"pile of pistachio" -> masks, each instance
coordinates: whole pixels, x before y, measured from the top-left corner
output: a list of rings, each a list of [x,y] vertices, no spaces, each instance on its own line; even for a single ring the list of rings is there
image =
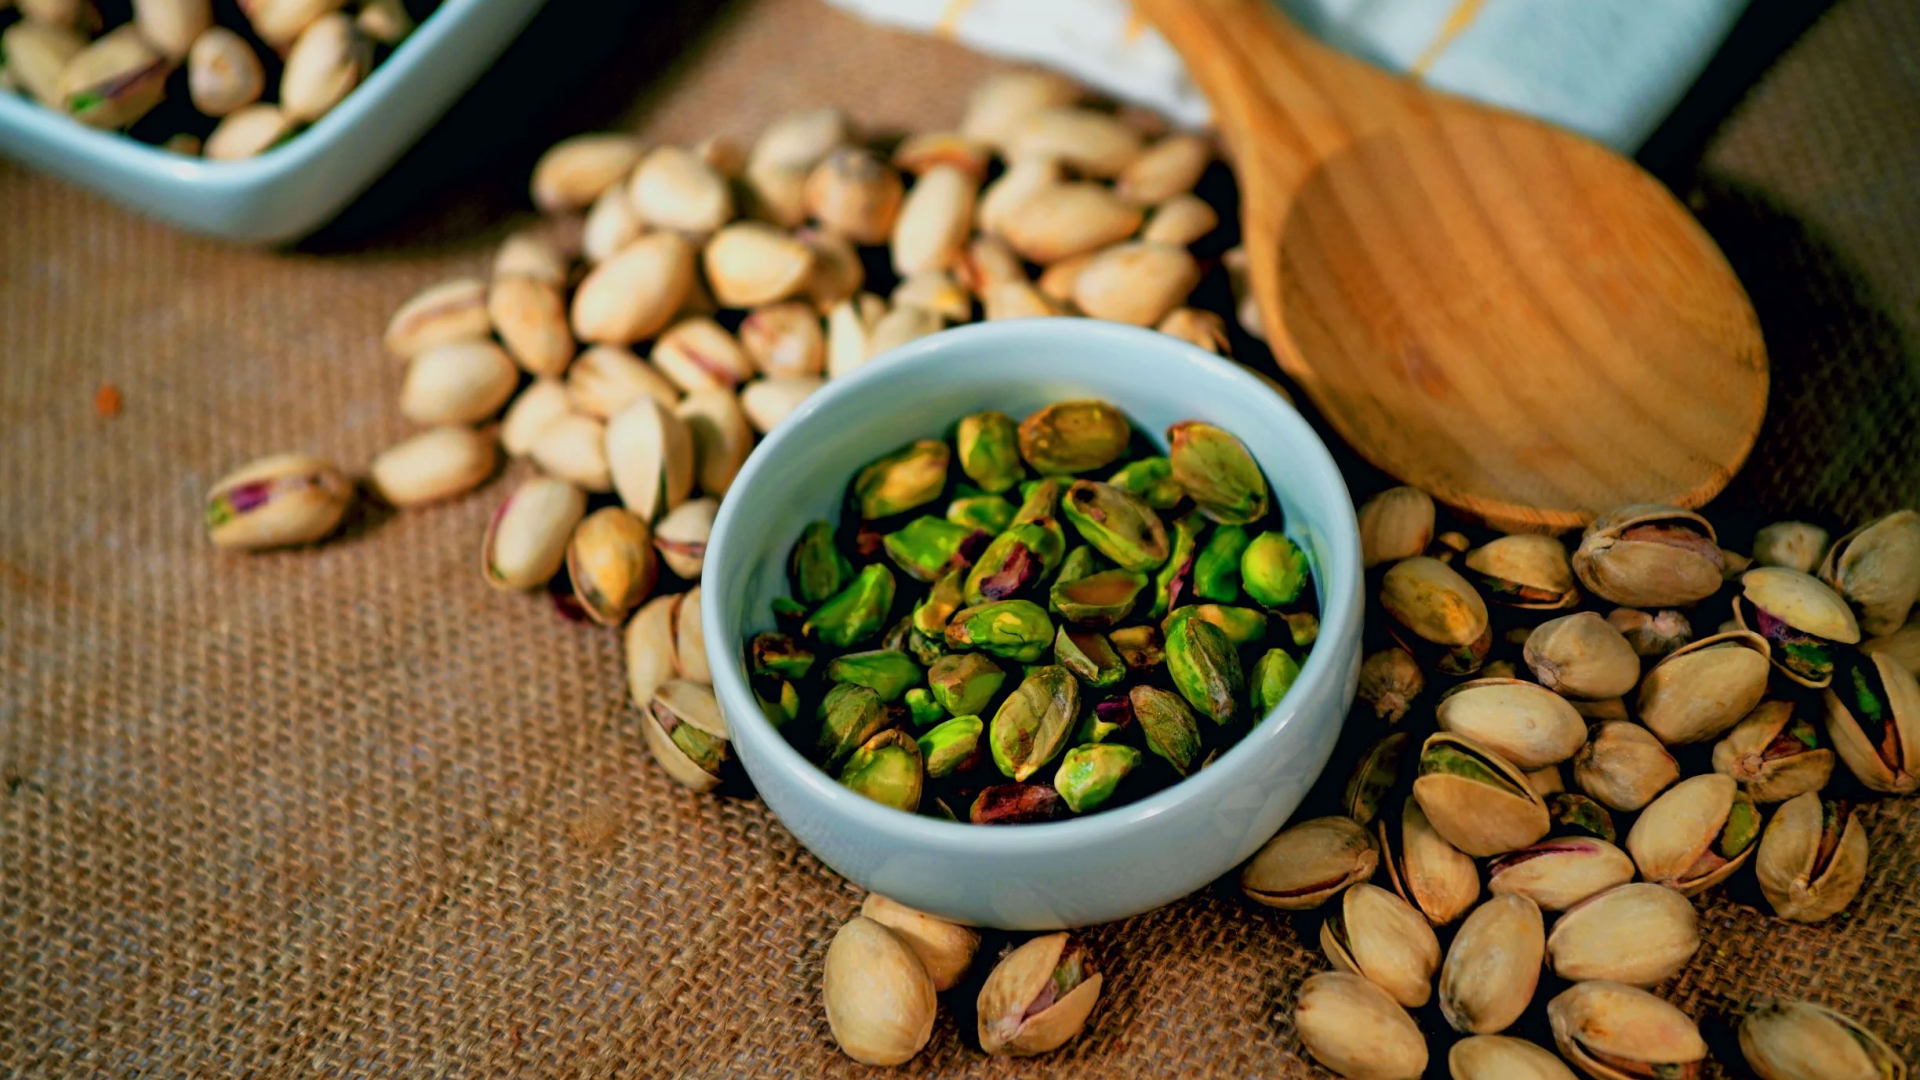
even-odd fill
[[[1228,431],[1194,420],[1170,426],[1165,456],[1154,452],[1119,409],[1098,400],[1047,405],[1020,421],[994,410],[960,418],[950,439],[917,440],[870,463],[851,477],[840,527],[816,520],[797,539],[788,564],[794,593],[775,604],[778,631],[756,634],[745,648],[759,706],[789,741],[847,787],[895,809],[983,825],[1042,822],[1137,800],[1204,767],[1276,706],[1299,674],[1299,661],[1287,648],[1309,646],[1318,629],[1305,554],[1279,529],[1266,478],[1244,445]],[[680,749],[717,769],[725,744],[675,728]]]
[[[1790,521],[1759,530],[1751,560],[1720,547],[1714,527],[1701,515],[1672,507],[1632,506],[1597,518],[1571,553],[1553,536],[1499,535],[1476,547],[1458,531],[1437,535],[1433,501],[1413,488],[1393,488],[1361,508],[1362,538],[1388,646],[1365,657],[1352,736],[1370,729],[1339,800],[1345,814],[1305,820],[1280,832],[1242,869],[1241,887],[1254,902],[1294,912],[1330,905],[1318,937],[1333,971],[1313,975],[1299,988],[1294,1025],[1311,1056],[1347,1078],[1413,1080],[1427,1073],[1430,1029],[1460,1034],[1446,1055],[1454,1080],[1572,1077],[1555,1055],[1512,1032],[1547,1031],[1562,1057],[1596,1080],[1684,1080],[1701,1075],[1708,1050],[1692,1018],[1648,991],[1681,971],[1702,944],[1692,897],[1751,868],[1759,895],[1779,918],[1814,923],[1842,912],[1865,882],[1870,843],[1853,801],[1864,793],[1907,794],[1920,787],[1920,620],[1908,622],[1920,585],[1920,514],[1903,509],[1831,542],[1822,528]],[[1766,1002],[1740,1021],[1740,1048],[1762,1080],[1887,1080],[1907,1072],[1878,1037],[1843,1015],[1807,1002]],[[1716,617],[1717,602],[1731,617],[1697,636],[1694,621]],[[1437,1015],[1418,1023],[1413,1012],[1437,1004]],[[1542,988],[1543,969],[1565,989]]]
[[[116,6],[129,20],[107,28],[102,14],[116,5],[85,0],[12,0],[20,18],[0,32],[0,83],[91,127],[119,129],[182,154],[225,160],[256,156],[331,110],[416,26],[407,0],[357,0],[350,14],[343,0],[241,0],[235,26],[216,25],[214,0],[137,0]],[[162,109],[170,84],[185,89],[191,108]],[[266,101],[269,69],[277,70],[277,91]],[[173,77],[184,66],[184,80]]]

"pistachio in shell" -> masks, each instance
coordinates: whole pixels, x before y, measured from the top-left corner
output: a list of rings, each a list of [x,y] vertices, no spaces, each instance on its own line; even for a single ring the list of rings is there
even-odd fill
[[[1840,757],[1861,783],[1874,791],[1892,794],[1908,794],[1920,787],[1920,681],[1889,654],[1843,654],[1837,676],[1823,695],[1827,733]]]
[[[935,440],[919,440],[869,464],[857,474],[853,483],[853,496],[862,516],[870,520],[888,517],[914,509],[937,498],[945,486],[950,454],[946,443]]]
[[[917,813],[922,798],[925,774],[917,740],[897,727],[878,732],[859,747],[847,760],[838,777],[842,785],[874,801],[907,813]]]
[[[904,939],[879,921],[858,915],[838,929],[825,958],[822,994],[829,1027],[841,1050],[856,1061],[874,1065],[898,1065],[914,1057],[929,1041],[937,1009],[936,989],[920,958]]]
[[[1083,473],[1110,465],[1125,453],[1132,433],[1125,415],[1112,405],[1099,400],[1075,400],[1049,405],[1029,415],[1017,428],[1017,439],[1021,457],[1036,471],[1047,476]]]
[[[869,893],[862,904],[860,915],[886,927],[911,948],[926,970],[936,992],[942,992],[953,987],[963,978],[978,948],[980,935],[974,930],[907,906],[877,893]]]
[[[1394,825],[1383,818],[1377,825],[1382,853],[1393,888],[1437,927],[1451,923],[1470,911],[1479,901],[1482,886],[1474,861],[1436,833],[1416,798],[1407,797],[1398,822],[1398,844],[1393,843]]]
[[[1675,651],[1649,669],[1638,691],[1637,710],[1641,722],[1664,742],[1674,745],[1708,741],[1729,730],[1758,705],[1767,690],[1770,648],[1766,640],[1755,634],[1736,631],[1707,637]]]
[[[1569,908],[1556,922],[1547,941],[1548,959],[1557,975],[1574,982],[1598,979],[1649,988],[1683,969],[1701,945],[1696,911],[1687,897],[1669,886],[1646,882],[1626,882],[1596,894]]]
[[[1319,906],[1353,883],[1366,881],[1378,866],[1379,852],[1363,827],[1349,818],[1336,816],[1311,819],[1287,827],[1268,840],[1243,868],[1240,879],[1242,890],[1251,899],[1265,906],[1292,911],[1308,910]],[[1152,688],[1135,688],[1134,695]]]
[[[1546,1014],[1560,1054],[1596,1080],[1698,1080],[1708,1051],[1695,1023],[1676,1007],[1646,991],[1615,982],[1595,980],[1578,984],[1549,1001]]]
[[[1389,632],[1417,658],[1430,657],[1437,668],[1446,674],[1465,675],[1479,671],[1491,646],[1491,629],[1486,605],[1473,586],[1444,563],[1430,557],[1418,556],[1397,562],[1383,577],[1379,599],[1390,618]]]
[[[1640,680],[1640,658],[1622,634],[1603,617],[1590,611],[1549,620],[1533,630],[1524,644],[1524,658],[1540,684],[1568,698],[1591,700],[1614,698],[1630,692]]]
[[[1415,1022],[1388,993],[1361,976],[1345,972],[1321,972],[1301,983],[1293,1012],[1294,1027],[1306,1049],[1321,1064],[1350,1080],[1418,1080],[1425,1072],[1428,1058],[1427,1043]]]
[[[1711,523],[1697,513],[1670,506],[1634,505],[1603,514],[1588,526],[1571,560],[1573,571],[1589,591],[1616,604],[1633,607],[1676,607],[1695,603],[1717,592],[1721,584],[1726,563]]]
[[[1827,530],[1817,525],[1795,521],[1781,521],[1764,526],[1756,532],[1752,547],[1754,565],[1784,567],[1806,573],[1813,573],[1830,546],[1830,536]]]
[[[1862,653],[1870,655],[1885,654],[1898,665],[1915,674],[1920,676],[1920,616],[1914,616],[1903,626],[1889,633],[1872,639],[1862,644],[1860,648]]]
[[[687,501],[667,512],[654,529],[652,540],[661,560],[679,577],[698,581],[703,571],[707,546],[718,509],[718,501],[709,497]]]
[[[1774,666],[1794,682],[1816,689],[1824,688],[1831,680],[1839,646],[1859,643],[1861,628],[1848,604],[1826,584],[1808,574],[1779,567],[1759,567],[1741,575],[1741,594],[1734,600],[1734,619],[1740,628],[1757,634],[1770,644],[1769,656]]]
[[[1409,486],[1399,486],[1386,490],[1366,501],[1358,510],[1358,522],[1365,568],[1424,554],[1434,538],[1436,512],[1432,497],[1423,490]]]
[[[1739,780],[1757,803],[1781,802],[1807,792],[1816,792],[1825,787],[1835,764],[1835,751],[1822,745],[1815,723],[1799,715],[1793,701],[1771,700],[1760,703],[1714,746],[1712,761],[1714,770]]]
[[[1587,742],[1573,758],[1573,776],[1576,785],[1585,793],[1612,810],[1627,812],[1638,811],[1680,778],[1679,765],[1654,734],[1638,724],[1623,720],[1610,720],[1597,724],[1589,730]]]
[[[1021,456],[1018,425],[1006,414],[995,410],[965,416],[959,423],[955,439],[961,469],[973,483],[988,494],[998,494],[1011,488],[1026,475]]]
[[[1357,883],[1343,893],[1339,910],[1322,924],[1319,944],[1333,968],[1362,975],[1389,993],[1399,1004],[1408,1009],[1424,1006],[1431,997],[1433,976],[1442,963],[1439,942],[1428,922],[1401,897],[1368,883]]]
[[[704,684],[681,679],[668,679],[656,689],[642,720],[642,732],[650,753],[674,781],[697,791],[710,791],[719,784],[721,767],[729,756],[729,730],[712,690]]]
[[[1067,488],[1061,503],[1062,514],[1088,544],[1122,569],[1137,572],[1151,570],[1165,562],[1170,554],[1168,537],[1157,513],[1140,498],[1112,485],[1088,480],[1076,480]]]
[[[1448,950],[1439,983],[1439,1003],[1443,1014],[1454,1030],[1479,1035],[1494,1034],[1512,1025],[1532,1002],[1546,945],[1541,910],[1530,898],[1518,895],[1499,895],[1469,913]]]
[[[586,517],[575,529],[566,550],[566,565],[577,598],[591,620],[602,625],[617,626],[650,595],[658,578],[658,562],[647,523],[620,507],[605,507]]]
[[[1425,677],[1417,661],[1402,648],[1393,647],[1370,654],[1363,660],[1359,676],[1357,695],[1359,699],[1373,708],[1376,718],[1390,723],[1398,723],[1425,687]]]
[[[1575,1080],[1574,1075],[1561,1060],[1551,1052],[1523,1039],[1500,1035],[1479,1035],[1463,1039],[1453,1045],[1447,1054],[1451,1080]]]
[[[1870,522],[1836,541],[1820,563],[1820,578],[1858,609],[1860,630],[1869,635],[1887,634],[1903,625],[1920,595],[1920,512],[1907,508]]]
[[[1356,763],[1344,790],[1342,805],[1347,815],[1362,825],[1370,825],[1378,817],[1382,804],[1397,783],[1402,763],[1411,739],[1411,732],[1401,731],[1392,733],[1368,746]]]
[[[993,760],[1003,774],[1017,781],[1025,781],[1061,753],[1080,715],[1080,683],[1070,670],[1056,664],[1034,669],[997,709],[990,726],[989,737]]]
[[[1467,737],[1491,749],[1523,771],[1537,770],[1571,758],[1586,742],[1586,725],[1580,716],[1566,700],[1545,687],[1515,679],[1482,679],[1461,684],[1442,697],[1435,710],[1440,729]]]
[[[1524,895],[1546,910],[1563,912],[1596,894],[1633,880],[1636,868],[1630,857],[1609,841],[1591,836],[1562,836],[1548,839],[1493,859],[1487,867],[1489,890],[1496,895]]]
[[[1837,914],[1850,903],[1863,885],[1868,863],[1868,837],[1850,802],[1823,798],[1811,790],[1784,802],[1767,826],[1754,860],[1761,891],[1778,916],[1799,922],[1817,922]]]
[[[1672,609],[1663,610],[1650,614],[1636,608],[1615,608],[1607,617],[1608,622],[1621,633],[1635,653],[1643,658],[1662,658],[1693,640],[1692,625],[1684,614]]]
[[[1245,525],[1264,518],[1270,501],[1267,482],[1256,461],[1238,438],[1218,427],[1199,421],[1185,421],[1172,425],[1167,432],[1172,475],[1206,518],[1224,524]]]
[[[205,499],[204,519],[210,541],[218,547],[250,550],[314,542],[335,530],[353,502],[354,485],[339,468],[322,459],[302,454],[280,454],[257,460],[216,482]]]
[[[1104,980],[1082,942],[1065,932],[1033,938],[1000,960],[988,977],[977,998],[978,1036],[982,1049],[993,1055],[1030,1056],[1052,1051],[1080,1034],[1098,1000]]]
[[[1756,1006],[1741,1021],[1738,1037],[1743,1057],[1761,1080],[1907,1080],[1908,1066],[1880,1038],[1853,1019],[1834,1010],[1806,1001],[1767,1001]]]
[[[1529,788],[1522,773],[1494,751],[1463,736],[1442,732],[1429,737],[1423,747],[1413,793],[1435,830],[1462,853],[1481,858],[1523,848],[1544,837],[1550,826],[1544,801]]]
[[[1751,799],[1730,776],[1712,773],[1686,779],[1649,803],[1625,838],[1625,846],[1647,881],[1670,885],[1690,897],[1724,880],[1752,856],[1760,835],[1761,814]]]
[[[1493,602],[1525,610],[1555,610],[1573,606],[1579,602],[1579,593],[1564,544],[1556,537],[1534,534],[1516,534],[1501,537],[1467,553],[1463,561],[1484,596]]]

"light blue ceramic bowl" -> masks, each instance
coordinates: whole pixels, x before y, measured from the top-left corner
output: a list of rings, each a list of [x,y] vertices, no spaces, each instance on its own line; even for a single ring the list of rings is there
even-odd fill
[[[1198,889],[1241,863],[1290,816],[1324,767],[1355,691],[1361,631],[1362,568],[1354,512],[1345,484],[1321,441],[1291,406],[1239,366],[1159,333],[1089,320],[1048,318],[984,324],[949,330],[895,350],[815,394],[755,450],[729,492],[711,535],[703,578],[703,619],[715,687],[739,757],[770,810],[817,856],[846,878],[917,908],[982,926],[1035,930],[1104,922],[1148,911]],[[741,645],[749,634],[772,628],[770,603],[787,592],[786,555],[806,521],[837,516],[848,478],[863,464],[907,442],[947,429],[963,415],[992,407],[1020,417],[1047,403],[1094,396],[1116,404],[1156,440],[1175,421],[1200,418],[1231,430],[1246,443],[1270,480],[1290,534],[1309,555],[1323,606],[1321,635],[1283,703],[1207,769],[1146,799],[1089,817],[1040,825],[992,827],[957,824],[891,810],[850,792],[795,751],[759,712],[747,682]]]

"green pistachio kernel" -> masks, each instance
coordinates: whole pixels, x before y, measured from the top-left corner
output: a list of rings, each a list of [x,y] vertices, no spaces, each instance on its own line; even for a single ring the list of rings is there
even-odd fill
[[[1204,524],[1195,514],[1187,514],[1173,523],[1169,557],[1156,573],[1153,583],[1153,601],[1147,613],[1150,618],[1160,619],[1174,608],[1186,602],[1191,592],[1193,567],[1196,560],[1197,541]]]
[[[853,495],[862,516],[869,520],[888,517],[906,512],[937,498],[945,486],[951,453],[944,441],[922,440],[910,444],[869,464],[858,473],[853,483]]]
[[[882,629],[894,599],[895,583],[892,573],[883,565],[873,563],[863,568],[847,586],[820,605],[803,625],[803,633],[834,647],[848,648],[875,635]]]
[[[1164,759],[1181,776],[1188,775],[1202,747],[1196,715],[1181,696],[1154,687],[1136,686],[1128,694],[1135,720],[1141,728],[1149,750]]]
[[[985,534],[939,517],[923,516],[913,519],[900,529],[883,536],[883,549],[894,564],[914,580],[932,582],[965,563],[964,547],[978,534],[982,545],[986,542]]]
[[[1209,623],[1220,629],[1235,646],[1255,644],[1266,636],[1269,620],[1265,613],[1251,608],[1226,606],[1215,604],[1189,605],[1176,609],[1163,622],[1162,631],[1170,634],[1174,625],[1184,618],[1196,618]]]
[[[1186,421],[1172,425],[1167,433],[1172,474],[1206,517],[1224,524],[1248,524],[1266,516],[1268,505],[1268,487],[1259,467],[1240,440],[1216,426],[1199,421]]]
[[[960,496],[949,503],[946,513],[947,520],[974,529],[997,535],[1011,525],[1018,508],[1001,495]]]
[[[760,672],[749,677],[752,691],[763,714],[774,727],[780,728],[797,717],[799,710],[798,694],[794,685],[782,676],[769,672]]]
[[[825,670],[827,680],[837,684],[848,683],[865,686],[875,691],[883,702],[890,703],[898,700],[911,688],[921,684],[923,671],[905,651],[885,649],[845,654],[830,661]]]
[[[1262,532],[1249,544],[1241,558],[1241,574],[1243,586],[1250,597],[1268,607],[1278,607],[1293,603],[1298,599],[1308,578],[1307,560],[1303,552],[1284,534],[1276,531]]]
[[[944,777],[965,766],[976,755],[985,726],[979,715],[956,716],[940,723],[919,737],[918,743],[928,777],[937,779]]]
[[[1238,600],[1241,588],[1241,559],[1251,540],[1245,529],[1237,525],[1223,525],[1215,529],[1197,557],[1194,568],[1194,592],[1198,597],[1220,603],[1231,604]]]
[[[852,753],[840,775],[840,782],[848,788],[884,805],[910,813],[917,813],[923,792],[924,773],[919,744],[904,732],[895,729],[879,732]]]
[[[827,692],[819,707],[821,725],[816,748],[825,766],[830,769],[836,767],[865,742],[888,725],[889,715],[885,705],[871,688],[852,684],[839,684]]]
[[[1027,663],[1035,662],[1045,653],[1053,638],[1054,628],[1045,610],[1028,600],[1014,599],[991,602],[970,607],[954,614],[945,631],[947,644],[954,649],[977,649],[1001,657]]]
[[[1085,472],[1112,464],[1125,453],[1132,434],[1131,427],[1124,414],[1108,403],[1096,400],[1080,400],[1049,405],[1029,415],[1017,428],[1020,453],[1036,471],[1044,475],[1065,475]]]
[[[1137,601],[1149,582],[1144,574],[1121,569],[1100,572],[1063,584],[1056,584],[1049,592],[1050,607],[1069,622],[1086,626],[1111,626],[1124,621],[1133,610]]]
[[[986,493],[997,494],[1011,488],[1026,475],[1020,456],[1017,425],[1011,417],[998,411],[988,411],[964,417],[959,423],[956,438],[961,470]]]
[[[790,635],[779,633],[763,633],[755,635],[750,644],[750,662],[753,673],[770,673],[789,679],[804,679],[812,668],[816,658],[814,653]]]
[[[1166,561],[1169,554],[1169,540],[1158,514],[1142,500],[1116,487],[1094,481],[1076,480],[1067,490],[1062,502],[1062,511],[1067,520],[1094,549],[1121,568],[1136,571],[1152,570]]]
[[[1059,548],[1055,546],[1058,537],[1037,522],[1019,522],[994,539],[967,573],[964,588],[965,600],[971,604],[1007,599],[1031,590],[1041,580],[1051,563],[1057,561]]]
[[[1098,809],[1110,800],[1122,782],[1139,764],[1142,756],[1137,749],[1121,744],[1097,743],[1073,748],[1064,755],[1054,781],[1055,788],[1074,812],[1083,813]]]
[[[965,652],[949,654],[934,662],[928,669],[928,682],[935,701],[948,713],[955,716],[983,713],[1006,680],[1006,672],[981,653]]]
[[[1194,709],[1220,724],[1227,724],[1234,718],[1245,681],[1235,647],[1218,627],[1199,619],[1186,618],[1167,634],[1166,649],[1167,672],[1174,686]]]
[[[1273,648],[1264,653],[1255,664],[1250,680],[1250,691],[1256,719],[1264,717],[1278,705],[1298,677],[1299,667],[1291,655],[1281,648]]]
[[[946,625],[952,614],[964,606],[964,574],[957,569],[948,573],[935,582],[926,599],[914,608],[911,617],[914,630],[921,634],[933,637],[943,636]]]
[[[853,567],[836,546],[832,526],[824,521],[814,521],[807,525],[795,545],[789,562],[789,572],[796,596],[807,605],[819,604],[840,591],[853,575]]]
[[[927,687],[914,687],[906,692],[903,699],[908,709],[910,719],[915,728],[923,728],[939,723],[949,715],[940,705]]]
[[[1073,632],[1062,626],[1057,633],[1054,644],[1055,659],[1058,664],[1067,668],[1088,685],[1099,688],[1115,685],[1124,678],[1127,670],[1126,665],[1104,636],[1096,632]]]
[[[1080,682],[1064,667],[1049,665],[1037,669],[1014,690],[995,713],[990,728],[990,745],[994,762],[1002,773],[1022,782],[1053,760],[1064,747],[1078,717]]]
[[[1123,467],[1107,479],[1108,483],[1140,498],[1155,510],[1166,510],[1176,506],[1185,495],[1184,489],[1172,476],[1170,459],[1159,455],[1137,460]]]

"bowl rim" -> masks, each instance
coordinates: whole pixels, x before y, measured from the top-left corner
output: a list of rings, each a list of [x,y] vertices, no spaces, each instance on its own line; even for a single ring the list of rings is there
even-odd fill
[[[712,665],[713,684],[730,724],[753,728],[757,743],[768,744],[768,766],[784,769],[837,815],[857,815],[882,841],[930,845],[955,856],[1033,855],[1072,844],[1117,838],[1216,789],[1231,788],[1296,722],[1309,694],[1297,691],[1312,682],[1340,678],[1343,663],[1328,650],[1311,650],[1289,695],[1212,765],[1138,802],[1072,819],[996,829],[943,820],[880,805],[846,788],[797,751],[760,713],[738,665],[737,621],[722,610],[724,588],[708,588],[703,580],[702,615],[708,655],[728,658]],[[1350,491],[1324,443],[1295,407],[1239,364],[1153,330],[1086,318],[1040,317],[956,326],[901,346],[822,386],[756,447],[730,487],[731,492],[750,488],[766,461],[791,451],[809,416],[873,385],[906,378],[918,367],[940,363],[945,352],[960,346],[1032,345],[1034,335],[1107,339],[1116,349],[1164,351],[1175,363],[1204,366],[1271,408],[1274,424],[1306,450],[1298,467],[1322,474],[1346,500],[1345,514],[1337,514],[1334,535],[1326,537],[1332,565],[1320,568],[1321,637],[1331,642],[1360,637],[1360,542]],[[732,526],[742,500],[724,498],[707,546],[707,573],[729,574]]]

